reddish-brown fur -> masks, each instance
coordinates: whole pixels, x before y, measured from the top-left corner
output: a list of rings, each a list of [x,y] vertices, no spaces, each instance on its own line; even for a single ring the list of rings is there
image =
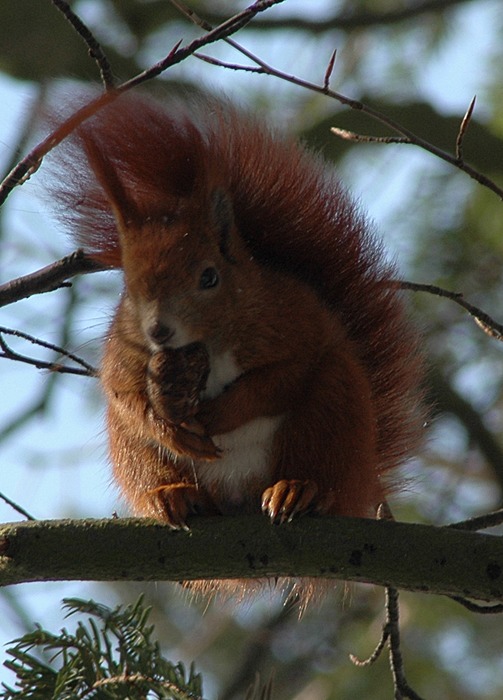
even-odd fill
[[[106,344],[101,377],[107,398],[111,456],[117,481],[135,511],[163,519],[180,528],[190,513],[265,512],[277,523],[304,511],[362,516],[371,514],[386,492],[385,476],[417,446],[421,430],[418,406],[420,364],[416,355],[417,340],[391,281],[394,272],[348,195],[318,158],[226,104],[214,100],[163,107],[137,95],[121,97],[79,128],[59,160],[69,186],[60,185],[58,196],[68,208],[76,239],[100,260],[124,269],[125,290]],[[147,385],[153,353],[188,342],[202,343],[210,351],[210,368],[223,367],[224,377],[185,420],[173,423],[154,400]],[[265,464],[256,470],[237,457],[234,477],[232,455],[239,440],[249,441]],[[216,289],[199,289],[202,270],[218,270],[219,280]],[[169,340],[152,334],[177,328]]]

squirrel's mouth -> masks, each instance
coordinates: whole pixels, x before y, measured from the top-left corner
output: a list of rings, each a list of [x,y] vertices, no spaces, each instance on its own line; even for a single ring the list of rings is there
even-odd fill
[[[144,337],[151,351],[155,353],[165,348],[178,349],[201,340],[196,331],[175,316],[161,316],[157,313],[157,309],[153,314],[150,309],[142,310],[140,317],[140,321]]]

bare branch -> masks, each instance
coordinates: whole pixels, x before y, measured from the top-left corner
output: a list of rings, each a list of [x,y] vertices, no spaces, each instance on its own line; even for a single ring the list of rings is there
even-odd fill
[[[82,250],[77,250],[71,254],[37,271],[10,281],[0,286],[0,307],[13,303],[33,295],[53,291],[69,284],[65,281],[69,278],[78,274],[87,273],[103,270],[108,268],[95,261]]]
[[[163,72],[169,67],[178,63],[194,53],[201,47],[215,42],[224,39],[240,30],[245,26],[254,18],[256,14],[264,11],[277,4],[284,2],[284,0],[257,0],[252,5],[211,30],[204,36],[191,42],[187,47],[179,49],[176,47],[167,57],[130,80],[119,86],[119,90],[122,92],[153,78]]]
[[[357,143],[378,143],[382,144],[399,143],[411,143],[410,140],[404,137],[384,136],[375,136],[358,134],[354,132],[336,127],[331,127],[330,131],[340,138],[349,141]]]
[[[401,281],[396,283],[399,288],[414,291],[426,292],[438,296],[447,298],[453,301],[469,312],[479,327],[487,334],[499,341],[503,341],[503,325],[495,321],[486,313],[477,307],[469,303],[463,298],[463,294],[449,291],[434,285],[415,283],[405,281]]]
[[[255,63],[258,68],[234,63],[227,63],[204,55],[196,54],[198,58],[214,65],[238,71],[259,73],[271,76],[312,91],[324,94],[353,109],[364,113],[388,127],[400,135],[396,137],[378,137],[360,136],[344,130],[332,129],[334,133],[343,138],[357,141],[389,143],[400,143],[416,145],[466,173],[480,184],[486,187],[503,199],[503,190],[491,179],[457,157],[442,150],[409,130],[391,118],[366,104],[329,89],[327,78],[331,72],[330,61],[325,76],[323,85],[319,85],[284,72],[271,66],[235,42],[228,39],[229,44]],[[212,26],[200,18],[191,10],[178,0],[171,0],[173,4],[186,16],[192,21],[205,28]]]
[[[37,87],[37,91],[30,103],[30,107],[26,111],[26,116],[24,121],[20,127],[18,134],[18,139],[13,149],[12,155],[5,167],[1,177],[3,178],[16,164],[22,153],[25,149],[31,138],[38,118],[40,109],[44,102],[46,91],[46,85],[43,84]]]
[[[372,654],[366,660],[360,660],[355,655],[350,655],[351,662],[358,667],[370,666],[380,658],[387,641],[389,641],[390,661],[395,691],[395,698],[408,697],[412,700],[421,700],[417,694],[411,689],[405,677],[401,652],[400,637],[398,593],[395,587],[387,586],[385,590],[385,608],[386,614],[380,639]],[[396,522],[388,502],[385,501],[379,505],[376,518],[390,522]]]
[[[54,372],[82,375],[83,376],[97,376],[97,370],[81,358],[59,346],[52,344],[20,331],[0,326],[0,358],[10,359],[32,365],[40,369],[45,369]],[[50,362],[38,360],[19,353],[10,348],[3,337],[3,335],[8,335],[20,338],[38,346],[54,351],[80,365],[81,368],[69,367],[56,362]]]
[[[381,654],[387,641],[389,641],[390,664],[395,690],[394,698],[408,698],[412,700],[422,700],[409,685],[405,676],[401,651],[399,616],[399,595],[397,589],[392,586],[385,586],[385,606],[386,614],[381,637],[373,653],[366,660],[361,660],[353,655],[349,656],[354,665],[362,667],[371,665],[377,661]],[[388,502],[384,501],[378,506],[377,518],[389,522],[396,522]]]
[[[53,371],[45,378],[38,396],[34,398],[29,406],[24,408],[15,415],[11,416],[9,422],[4,425],[0,431],[0,440],[4,439],[27,424],[32,418],[42,413],[47,409],[54,394],[61,372]],[[75,292],[75,287],[71,286],[65,290],[66,302],[61,310],[60,315],[62,322],[59,329],[59,337],[56,348],[64,348],[68,345],[71,334],[73,314],[78,300],[78,296]]]
[[[195,52],[194,55],[197,58],[203,61],[212,65],[225,68],[231,70],[254,73],[259,74],[265,74],[265,72],[262,68],[255,66],[246,66],[239,64],[235,64],[221,60],[199,52]]]
[[[448,525],[448,527],[458,529],[477,531],[494,527],[501,525],[503,522],[503,508],[492,512]]]
[[[112,70],[107,58],[101,46],[92,33],[79,16],[75,14],[65,0],[51,0],[55,7],[60,10],[67,20],[88,46],[89,55],[95,60],[98,66],[104,87],[108,90],[114,87],[115,82]]]
[[[466,599],[462,597],[454,596],[449,596],[452,600],[458,603],[470,611],[480,614],[499,614],[503,613],[503,604],[485,605],[481,605],[474,602]]]
[[[356,102],[350,107],[359,110],[387,126],[402,135],[397,137],[389,136],[378,136],[362,135],[346,130],[335,127],[331,128],[332,133],[343,139],[359,143],[381,143],[386,144],[391,143],[415,145],[429,152],[467,174],[480,184],[486,187],[503,199],[503,190],[491,179],[465,162],[462,157],[462,142],[472,115],[475,99],[474,97],[461,123],[456,142],[456,151],[454,156],[446,152],[420,137],[404,127],[394,120],[362,103]],[[330,91],[323,91],[344,104],[349,104],[340,100],[340,95],[336,96]]]
[[[395,690],[395,698],[408,698],[411,700],[423,700],[409,685],[405,676],[400,641],[399,610],[399,595],[396,588],[388,586],[386,589],[386,611],[387,617],[386,628],[389,634],[390,663]]]
[[[206,31],[211,32],[214,27],[195,13],[192,9],[188,7],[178,0],[169,0],[171,4],[175,7],[186,17],[192,22]],[[262,62],[260,58],[249,51],[233,39],[226,37],[223,41],[251,60],[257,65],[260,66]],[[254,69],[254,72],[261,72]],[[213,62],[210,59],[209,62]]]
[[[331,131],[342,138],[359,142],[396,143],[415,145],[429,152],[467,174],[480,184],[486,187],[503,199],[503,189],[487,176],[463,161],[441,149],[415,134],[391,118],[377,110],[359,101],[328,89],[326,84],[318,85],[276,69],[260,60],[258,68],[237,64],[232,64],[197,54],[197,57],[215,65],[238,71],[259,73],[268,75],[315,92],[322,93],[355,110],[359,111],[384,124],[401,135],[397,137],[380,137],[359,135],[349,131],[333,127]]]
[[[5,503],[11,507],[21,515],[27,519],[31,521],[35,521],[37,519],[31,515],[21,506],[13,501],[4,494],[0,492],[0,497]]]
[[[373,664],[380,658],[381,654],[384,649],[390,634],[389,626],[386,623],[383,627],[382,634],[380,639],[374,650],[370,656],[363,660],[352,654],[349,655],[350,660],[355,666],[360,667],[364,667],[369,666]]]
[[[247,8],[229,19],[202,37],[196,39],[187,46],[180,48],[179,42],[164,59],[131,79],[108,91],[78,110],[27,154],[11,171],[0,185],[0,206],[5,201],[13,189],[28,179],[37,170],[46,154],[60,143],[83,122],[92,116],[99,110],[116,99],[121,94],[157,76],[172,66],[178,64],[197,51],[201,47],[223,39],[237,32],[249,23],[257,13],[263,12],[272,6],[280,3],[285,0],[257,0]]]

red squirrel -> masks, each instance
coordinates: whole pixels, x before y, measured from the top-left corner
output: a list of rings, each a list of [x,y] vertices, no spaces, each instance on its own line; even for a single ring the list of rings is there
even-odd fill
[[[101,375],[107,406],[110,453],[116,482],[135,513],[158,518],[174,528],[185,528],[191,514],[263,513],[277,524],[303,514],[369,516],[393,486],[388,476],[416,447],[422,431],[419,404],[421,372],[417,339],[392,280],[395,273],[358,208],[320,158],[227,103],[209,99],[163,105],[135,93],[123,95],[82,124],[70,138],[59,165],[63,175],[56,189],[73,224],[75,240],[100,262],[123,269],[125,287],[105,344]]]

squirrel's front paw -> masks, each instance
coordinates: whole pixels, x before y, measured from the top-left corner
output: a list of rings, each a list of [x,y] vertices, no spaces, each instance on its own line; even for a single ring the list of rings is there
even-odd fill
[[[147,492],[145,498],[147,502],[144,511],[165,522],[173,529],[189,530],[186,520],[190,514],[203,514],[208,515],[217,513],[216,508],[206,493],[194,485],[182,483],[174,483],[160,486]]]
[[[217,459],[221,456],[221,450],[216,446],[211,438],[206,433],[203,427],[195,420],[191,419],[176,427],[173,431],[171,436],[172,450],[183,456],[187,456],[193,459],[207,460],[211,461]]]
[[[240,412],[234,409],[233,405],[228,401],[228,395],[225,393],[212,399],[204,399],[199,405],[195,417],[204,427],[208,435],[220,435],[230,432],[238,427],[241,423],[239,419]]]
[[[317,501],[318,488],[315,482],[310,480],[281,480],[264,491],[262,497],[262,512],[269,516],[272,522],[281,524],[290,521],[295,517],[313,509]]]

